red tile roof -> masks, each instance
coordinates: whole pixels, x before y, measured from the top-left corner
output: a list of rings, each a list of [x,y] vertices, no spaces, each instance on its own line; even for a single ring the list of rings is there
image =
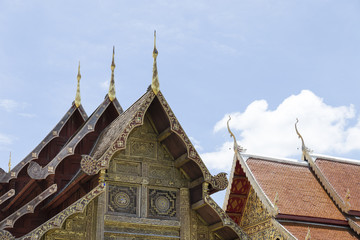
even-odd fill
[[[305,239],[306,236],[309,228],[310,230],[311,239],[322,240],[328,240],[333,239],[340,240],[348,240],[357,239],[357,237],[353,235],[352,231],[350,229],[346,228],[330,227],[314,225],[307,225],[291,223],[281,223],[288,231],[298,239]]]
[[[277,205],[279,209],[279,213],[284,214],[326,219],[345,220],[345,218],[322,187],[307,165],[301,165],[296,163],[286,162],[278,162],[261,159],[249,158],[246,162],[259,185],[270,200],[274,203],[276,193],[278,193],[278,201]]]
[[[350,210],[360,211],[360,190],[359,192],[360,186],[360,165],[354,163],[348,162],[343,162],[331,160],[323,158],[316,158],[315,164],[319,167],[326,178],[344,202],[345,200],[346,193],[349,188],[350,198],[349,197],[350,204]]]

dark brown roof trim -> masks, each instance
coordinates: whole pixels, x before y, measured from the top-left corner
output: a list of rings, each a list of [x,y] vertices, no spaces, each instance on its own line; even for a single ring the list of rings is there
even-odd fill
[[[13,227],[15,223],[18,219],[26,214],[31,213],[33,213],[37,205],[41,203],[43,200],[47,198],[55,192],[57,191],[57,186],[58,185],[54,184],[48,188],[32,200],[19,209],[9,216],[2,221],[0,223],[0,229],[10,228],[14,228]]]
[[[106,187],[105,183],[100,183],[100,184],[84,196],[74,203],[38,227],[32,231],[16,240],[25,240],[40,239],[44,234],[50,230],[55,229],[61,228],[66,219],[72,215],[78,213],[83,212],[84,210],[91,201],[105,191]]]
[[[3,183],[8,182],[12,179],[16,178],[19,173],[22,169],[25,166],[30,162],[35,159],[37,159],[42,149],[50,143],[50,141],[59,136],[59,134],[64,126],[74,113],[78,110],[84,121],[87,119],[87,115],[81,104],[78,109],[73,102],[73,104],[67,112],[63,117],[57,124],[53,129],[34,150],[30,153],[20,162],[9,172],[5,172],[4,170],[0,168],[0,183]]]
[[[280,213],[276,216],[276,220],[289,220],[305,222],[310,223],[319,223],[333,225],[344,226],[348,226],[348,222],[345,220],[340,220],[321,218],[314,217],[302,216],[295,215],[283,214]]]
[[[91,132],[95,131],[95,127],[97,122],[108,107],[108,106],[114,102],[110,101],[108,97],[106,97],[102,104],[101,104],[87,120],[82,127],[61,150],[46,166],[42,167],[36,162],[31,162],[27,170],[29,176],[34,179],[45,179],[49,174],[54,174],[57,167],[61,162],[63,160],[68,156],[73,155],[75,151],[75,149],[78,144],[85,136]]]

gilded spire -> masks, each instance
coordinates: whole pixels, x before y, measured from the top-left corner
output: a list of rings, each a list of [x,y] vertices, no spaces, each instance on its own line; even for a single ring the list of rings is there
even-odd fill
[[[157,64],[156,60],[158,55],[158,52],[156,48],[156,31],[154,31],[154,43],[153,56],[154,60],[153,65],[153,74],[151,87],[156,96],[159,91],[159,81],[158,77]]]
[[[111,68],[112,74],[111,72],[111,77],[109,89],[108,95],[111,102],[112,101],[114,100],[116,96],[115,95],[115,90],[114,73],[115,66],[114,59],[115,51],[115,47],[113,47],[113,51],[112,60]]]
[[[79,62],[78,70],[77,79],[77,89],[76,93],[75,102],[76,107],[79,107],[81,104],[80,87],[80,81],[81,77],[80,70],[80,60]]]
[[[11,170],[11,151],[10,153],[8,166],[9,168],[9,174]]]

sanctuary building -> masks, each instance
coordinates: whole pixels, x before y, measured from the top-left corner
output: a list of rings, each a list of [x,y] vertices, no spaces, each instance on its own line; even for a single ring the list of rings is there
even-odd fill
[[[67,239],[86,240],[113,240],[117,239],[134,240],[202,240],[269,239],[273,240],[296,239],[360,239],[360,164],[357,162],[310,154],[300,134],[303,145],[303,162],[293,162],[258,156],[246,155],[237,144],[235,137],[229,130],[234,139],[234,160],[229,182],[224,172],[212,176],[175,116],[159,88],[156,59],[158,54],[155,43],[152,83],[146,92],[127,109],[123,110],[115,95],[114,70],[115,66],[113,53],[109,91],[104,100],[89,117],[80,103],[80,65],[77,78],[78,84],[75,100],[63,117],[38,146],[13,168],[9,167],[9,171],[0,170],[0,239],[43,240],[63,240]],[[226,189],[226,197],[223,209],[211,198],[211,194]]]

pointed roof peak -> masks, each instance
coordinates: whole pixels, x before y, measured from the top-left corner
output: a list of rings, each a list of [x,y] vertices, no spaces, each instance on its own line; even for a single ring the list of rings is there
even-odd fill
[[[156,48],[156,29],[154,32],[154,43],[153,56],[154,60],[153,65],[153,74],[151,86],[152,89],[155,94],[156,95],[157,95],[160,89],[158,76],[157,65],[156,58],[157,60],[158,52]]]
[[[110,100],[111,101],[112,101],[116,98],[115,91],[114,73],[114,70],[116,66],[114,60],[115,51],[115,47],[113,45],[112,65],[111,63],[111,78],[109,88],[108,96]]]
[[[79,63],[78,69],[77,80],[77,89],[75,99],[75,104],[77,108],[81,105],[80,87],[80,81],[81,77],[80,70],[80,60]]]

